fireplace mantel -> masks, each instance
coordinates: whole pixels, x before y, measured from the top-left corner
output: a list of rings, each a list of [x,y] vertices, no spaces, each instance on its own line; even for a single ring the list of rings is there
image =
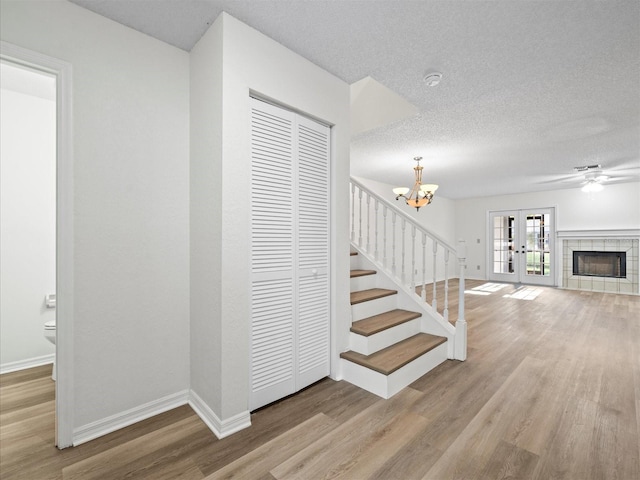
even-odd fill
[[[557,237],[561,239],[600,239],[623,238],[640,238],[640,229],[612,229],[610,230],[559,230],[557,233]]]

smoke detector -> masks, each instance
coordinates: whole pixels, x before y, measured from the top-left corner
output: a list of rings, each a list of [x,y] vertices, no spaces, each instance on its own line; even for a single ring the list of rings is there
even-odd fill
[[[433,87],[439,84],[442,78],[442,73],[438,72],[433,72],[426,74],[423,79],[427,86],[432,87]]]

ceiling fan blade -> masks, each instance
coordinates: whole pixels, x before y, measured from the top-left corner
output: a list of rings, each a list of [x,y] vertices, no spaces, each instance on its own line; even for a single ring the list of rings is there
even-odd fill
[[[580,174],[579,176],[573,175],[567,175],[565,176],[554,176],[547,180],[543,180],[535,183],[542,184],[551,184],[566,183],[580,181],[584,179]]]

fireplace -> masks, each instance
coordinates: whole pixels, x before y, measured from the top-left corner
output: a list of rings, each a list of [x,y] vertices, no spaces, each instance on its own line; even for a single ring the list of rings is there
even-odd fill
[[[565,288],[595,292],[604,292],[634,294],[640,294],[640,230],[629,230],[567,230],[558,232],[558,239],[562,241],[560,265],[561,278],[558,284]]]
[[[573,250],[573,275],[601,277],[622,278],[626,278],[626,252],[622,251],[585,251]]]

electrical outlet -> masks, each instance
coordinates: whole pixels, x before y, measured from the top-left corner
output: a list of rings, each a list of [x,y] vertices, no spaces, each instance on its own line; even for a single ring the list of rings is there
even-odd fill
[[[481,242],[479,238],[477,238],[477,244],[480,244]]]
[[[480,270],[480,265],[477,265],[477,270]]]

